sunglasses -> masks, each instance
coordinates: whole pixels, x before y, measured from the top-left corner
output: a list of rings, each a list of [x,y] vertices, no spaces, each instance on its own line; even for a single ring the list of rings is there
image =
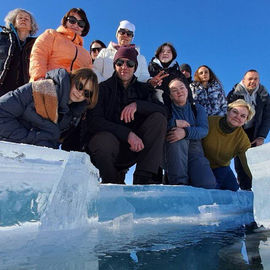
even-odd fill
[[[93,95],[93,92],[91,90],[85,89],[84,88],[83,82],[82,84],[80,81],[76,81],[75,84],[76,89],[79,91],[83,91],[84,97],[88,99],[91,99]]]
[[[128,30],[122,29],[121,29],[117,32],[121,35],[125,35],[126,33],[128,37],[133,37],[133,32]]]
[[[99,48],[91,48],[91,51],[95,53],[96,52],[100,52],[102,49],[102,47],[97,47]]]
[[[80,28],[84,28],[86,26],[86,22],[83,20],[79,20],[75,17],[74,16],[71,16],[67,17],[67,19],[68,20],[70,24],[74,24],[78,23],[77,24]]]
[[[115,63],[116,66],[121,67],[125,64],[123,63],[126,63],[126,65],[128,68],[132,68],[135,67],[136,63],[134,61],[130,60],[126,60],[118,59]]]

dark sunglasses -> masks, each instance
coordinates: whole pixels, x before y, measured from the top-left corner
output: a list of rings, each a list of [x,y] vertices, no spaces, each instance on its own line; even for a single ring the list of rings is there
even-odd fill
[[[93,94],[93,92],[91,90],[85,89],[84,88],[83,82],[82,84],[80,81],[76,81],[75,84],[76,89],[79,91],[83,91],[84,95],[85,98],[90,99],[92,98]]]
[[[135,67],[136,63],[134,61],[130,60],[126,60],[118,59],[117,61],[116,59],[115,65],[119,67],[121,67],[125,64],[123,63],[126,63],[126,65],[128,68],[132,68]]]
[[[95,53],[96,52],[100,52],[102,49],[102,47],[98,48],[91,48],[91,51]]]
[[[121,29],[117,32],[121,35],[125,35],[126,33],[128,37],[133,37],[133,32],[128,30],[122,29]]]
[[[83,20],[79,20],[75,17],[73,16],[69,16],[68,18],[67,16],[67,21],[68,19],[69,23],[73,24],[77,23],[77,24],[80,28],[84,28],[86,26],[86,22]]]

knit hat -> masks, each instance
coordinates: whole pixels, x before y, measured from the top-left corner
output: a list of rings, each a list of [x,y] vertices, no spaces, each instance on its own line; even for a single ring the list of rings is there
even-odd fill
[[[114,64],[115,66],[115,62],[120,58],[126,58],[135,62],[136,66],[135,67],[135,71],[136,71],[138,64],[137,57],[138,53],[136,49],[135,48],[131,46],[127,47],[125,46],[121,46],[117,51],[114,57]]]
[[[185,64],[181,64],[179,67],[181,72],[182,71],[184,70],[189,72],[191,76],[192,73],[192,70],[190,66],[191,65]]]
[[[118,28],[117,27],[116,36],[117,39],[117,36],[119,29],[128,29],[128,30],[133,32],[133,38],[135,35],[135,25],[130,22],[126,20],[122,20],[124,21],[121,21]]]

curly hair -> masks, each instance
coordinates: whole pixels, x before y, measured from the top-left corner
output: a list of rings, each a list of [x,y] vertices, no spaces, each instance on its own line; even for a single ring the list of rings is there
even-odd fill
[[[30,16],[31,22],[31,28],[30,35],[33,36],[38,30],[38,26],[34,17],[31,12],[28,11],[24,9],[18,8],[15,9],[10,11],[9,12],[4,19],[6,28],[10,29],[10,24],[11,24],[15,25],[15,21],[17,16],[19,12],[23,12],[28,14]]]

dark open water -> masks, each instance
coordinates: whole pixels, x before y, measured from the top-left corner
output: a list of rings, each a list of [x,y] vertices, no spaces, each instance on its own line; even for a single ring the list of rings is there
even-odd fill
[[[78,230],[57,232],[39,232],[31,227],[9,231],[0,231],[0,269],[11,270],[30,270],[34,269],[73,270],[93,270],[97,269],[104,270],[121,269],[125,270],[134,269],[166,270],[175,269],[201,270],[222,269],[270,269],[270,232],[261,228],[256,230],[243,226],[236,228],[222,228],[221,224],[200,225],[171,223],[172,224],[159,224],[157,220],[149,220],[147,225],[139,223],[118,228],[110,223]]]

